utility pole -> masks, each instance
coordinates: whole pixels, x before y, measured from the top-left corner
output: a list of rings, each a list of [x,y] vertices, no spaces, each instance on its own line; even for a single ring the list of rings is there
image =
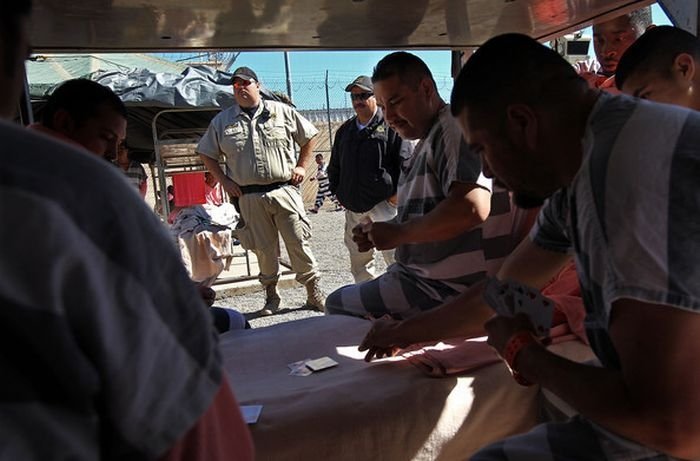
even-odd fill
[[[287,94],[293,102],[292,87],[291,76],[290,72],[290,68],[289,53],[286,51],[284,51],[285,70],[286,74],[286,78]]]
[[[326,69],[325,76],[325,88],[326,96],[327,118],[328,128],[329,140],[329,144],[332,150],[333,144],[331,120],[330,103],[329,94],[328,71]]]

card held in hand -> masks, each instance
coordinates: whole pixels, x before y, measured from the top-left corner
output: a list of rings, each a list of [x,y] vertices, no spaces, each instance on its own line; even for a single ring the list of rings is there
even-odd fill
[[[484,299],[494,310],[498,315],[512,317],[519,313],[523,313],[528,316],[535,329],[537,336],[544,337],[549,336],[554,306],[552,301],[541,294],[538,290],[510,279],[501,281],[492,276],[487,282],[483,295]]]
[[[513,302],[514,314],[523,313],[528,316],[538,337],[548,337],[551,325],[554,306],[552,301],[541,294],[539,290],[519,283],[512,280],[508,280]]]
[[[495,277],[490,277],[487,282],[485,289],[483,293],[483,297],[487,304],[499,315],[508,317],[512,317],[514,314],[512,307],[508,306],[505,295],[506,291],[503,284]]]

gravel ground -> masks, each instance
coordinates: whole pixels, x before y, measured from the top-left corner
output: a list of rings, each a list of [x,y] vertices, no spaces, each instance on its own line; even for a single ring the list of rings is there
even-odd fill
[[[333,212],[333,204],[326,203],[318,214],[309,214],[313,227],[312,250],[319,264],[321,272],[321,286],[323,290],[327,294],[342,286],[353,283],[353,279],[349,269],[349,258],[347,250],[343,242],[344,224],[344,212]],[[258,317],[257,313],[264,306],[264,294],[262,290],[247,294],[217,298],[216,306],[235,308],[245,314],[253,328],[257,328],[298,319],[322,315],[322,313],[302,307],[306,299],[306,290],[301,284],[295,284],[294,288],[284,288],[279,290],[282,301],[280,305],[281,309],[278,313],[265,317]],[[378,274],[384,271],[386,266],[382,257],[378,254],[374,256]],[[286,251],[282,249],[283,258],[286,259]]]

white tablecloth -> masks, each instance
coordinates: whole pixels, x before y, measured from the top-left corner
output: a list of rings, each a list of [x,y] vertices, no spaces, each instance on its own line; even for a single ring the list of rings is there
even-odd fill
[[[522,387],[514,382],[504,365],[498,364],[483,368],[467,376],[435,379],[427,376],[403,359],[387,359],[365,363],[356,348],[369,328],[369,321],[345,316],[324,316],[295,321],[265,328],[226,333],[220,337],[225,366],[240,405],[261,404],[263,408],[259,421],[250,426],[259,460],[331,460],[335,461],[382,460],[395,461],[414,460],[462,460],[483,445],[512,434],[528,430],[537,422],[538,387]],[[339,362],[339,366],[305,377],[289,376],[288,362],[328,356]],[[583,353],[581,343],[566,343],[561,347],[572,348],[574,355]]]

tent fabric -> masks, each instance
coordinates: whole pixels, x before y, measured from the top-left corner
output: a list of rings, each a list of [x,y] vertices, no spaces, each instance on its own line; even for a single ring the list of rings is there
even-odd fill
[[[101,70],[127,72],[134,69],[148,69],[152,72],[178,74],[185,70],[186,65],[170,61],[146,54],[117,54],[100,53],[96,54],[50,54],[34,55],[28,60],[26,65],[29,82],[30,95],[34,98],[42,98],[49,89],[61,82],[69,79],[83,77]]]
[[[36,118],[40,117],[44,101],[63,81],[73,78],[87,78],[110,88],[124,101],[129,111],[127,137],[133,159],[142,162],[153,162],[154,148],[152,129],[152,120],[163,109],[210,109],[202,111],[174,112],[161,115],[158,120],[158,127],[168,133],[165,137],[171,139],[200,137],[216,113],[235,104],[230,83],[232,74],[206,66],[185,66],[145,55],[154,61],[156,68],[183,69],[180,73],[156,72],[151,69],[127,67],[131,63],[140,63],[148,60],[116,61],[115,55],[110,55],[110,69],[81,74],[83,70],[89,70],[90,59],[81,60],[74,54],[74,63],[70,66],[65,65],[72,60],[66,60],[58,72],[55,59],[48,59],[43,61],[33,60],[28,67],[28,75]],[[277,100],[277,96],[261,84],[262,98]]]

